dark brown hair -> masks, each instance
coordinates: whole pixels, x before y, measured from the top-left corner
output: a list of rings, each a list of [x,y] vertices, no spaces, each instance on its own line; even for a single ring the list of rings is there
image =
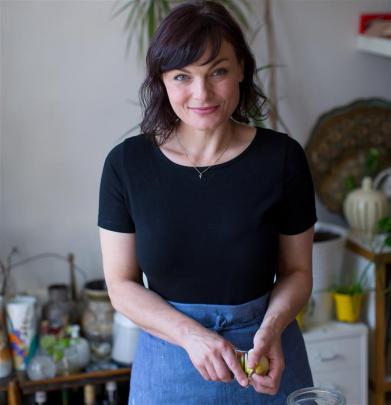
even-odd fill
[[[143,133],[156,144],[158,143],[156,137],[160,137],[160,143],[164,143],[169,137],[180,121],[171,107],[161,75],[167,71],[184,67],[198,60],[204,53],[210,44],[211,52],[209,59],[205,64],[215,59],[220,50],[222,41],[226,39],[233,47],[239,62],[243,62],[244,70],[244,77],[240,85],[240,98],[238,106],[232,115],[233,119],[240,122],[248,123],[250,118],[259,117],[266,98],[254,81],[256,68],[255,60],[246,42],[242,31],[238,24],[221,4],[210,1],[202,1],[198,0],[183,3],[174,8],[166,18],[160,24],[150,44],[146,57],[147,75],[140,89],[140,100],[143,107],[143,119],[140,126]]]

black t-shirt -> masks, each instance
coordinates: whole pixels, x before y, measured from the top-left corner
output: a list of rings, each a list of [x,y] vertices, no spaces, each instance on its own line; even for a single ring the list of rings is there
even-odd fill
[[[179,302],[234,305],[252,300],[271,290],[278,262],[278,233],[290,235],[304,232],[316,222],[313,183],[304,152],[299,143],[285,134],[265,129],[258,128],[256,137],[243,152],[229,161],[212,166],[200,179],[195,169],[175,163],[166,157],[163,152],[142,134],[127,139],[112,149],[105,160],[100,189],[98,225],[103,228],[118,232],[135,233],[137,260],[140,268],[147,276],[149,288],[168,300]]]

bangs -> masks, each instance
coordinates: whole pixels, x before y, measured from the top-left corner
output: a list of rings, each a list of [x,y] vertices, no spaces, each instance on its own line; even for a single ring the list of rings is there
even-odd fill
[[[186,30],[187,34],[183,35],[183,30],[178,30],[182,33],[181,37],[173,35],[173,40],[166,44],[165,49],[162,49],[160,61],[160,74],[174,69],[180,69],[197,61],[203,56],[210,46],[210,52],[207,59],[202,65],[206,65],[216,58],[219,53],[223,39],[223,36],[221,30],[212,28],[209,24],[197,24],[196,28],[191,26]]]

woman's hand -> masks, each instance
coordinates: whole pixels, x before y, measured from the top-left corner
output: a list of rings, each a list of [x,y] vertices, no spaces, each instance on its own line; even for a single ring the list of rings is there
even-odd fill
[[[249,367],[255,370],[255,366],[263,354],[269,359],[269,371],[265,376],[257,375],[253,373],[250,378],[250,383],[257,392],[266,394],[275,395],[279,389],[281,377],[285,366],[284,358],[281,345],[281,336],[275,333],[271,328],[261,327],[254,336],[254,348],[249,353],[248,359]]]
[[[249,382],[247,376],[241,368],[233,345],[228,341],[216,333],[205,329],[205,332],[193,331],[187,336],[184,348],[187,352],[193,364],[205,380],[211,381],[230,382],[235,377],[239,384],[244,387],[248,386]]]

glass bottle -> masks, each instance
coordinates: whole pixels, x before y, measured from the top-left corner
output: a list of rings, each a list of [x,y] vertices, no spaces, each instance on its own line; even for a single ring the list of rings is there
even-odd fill
[[[84,386],[84,405],[96,405],[95,391],[95,387],[92,385],[88,384]]]
[[[43,317],[48,320],[50,329],[55,332],[60,330],[72,322],[74,318],[74,306],[73,302],[69,299],[69,289],[68,285],[64,284],[53,284],[48,287],[49,300],[43,309]]]
[[[114,310],[110,302],[106,286],[104,280],[94,280],[89,282],[85,286],[84,291],[86,302],[82,317],[82,323],[83,333],[90,343],[91,357],[94,362],[103,363],[109,361],[111,356],[112,340],[113,314]]]
[[[30,380],[39,380],[51,378],[55,377],[56,371],[56,366],[54,361],[50,355],[44,354],[36,354],[27,365],[27,374]]]
[[[119,403],[117,389],[117,385],[115,381],[110,381],[105,384],[106,394],[106,399],[104,400],[104,404],[107,405],[118,405]]]
[[[47,395],[46,391],[37,391],[36,393],[35,391],[34,399],[36,404],[39,405],[45,404],[47,400]]]
[[[90,361],[90,347],[88,341],[80,336],[80,327],[77,323],[69,326],[70,333],[71,337],[70,345],[75,349],[76,353],[77,364],[76,366],[78,370],[80,370],[86,367]]]

